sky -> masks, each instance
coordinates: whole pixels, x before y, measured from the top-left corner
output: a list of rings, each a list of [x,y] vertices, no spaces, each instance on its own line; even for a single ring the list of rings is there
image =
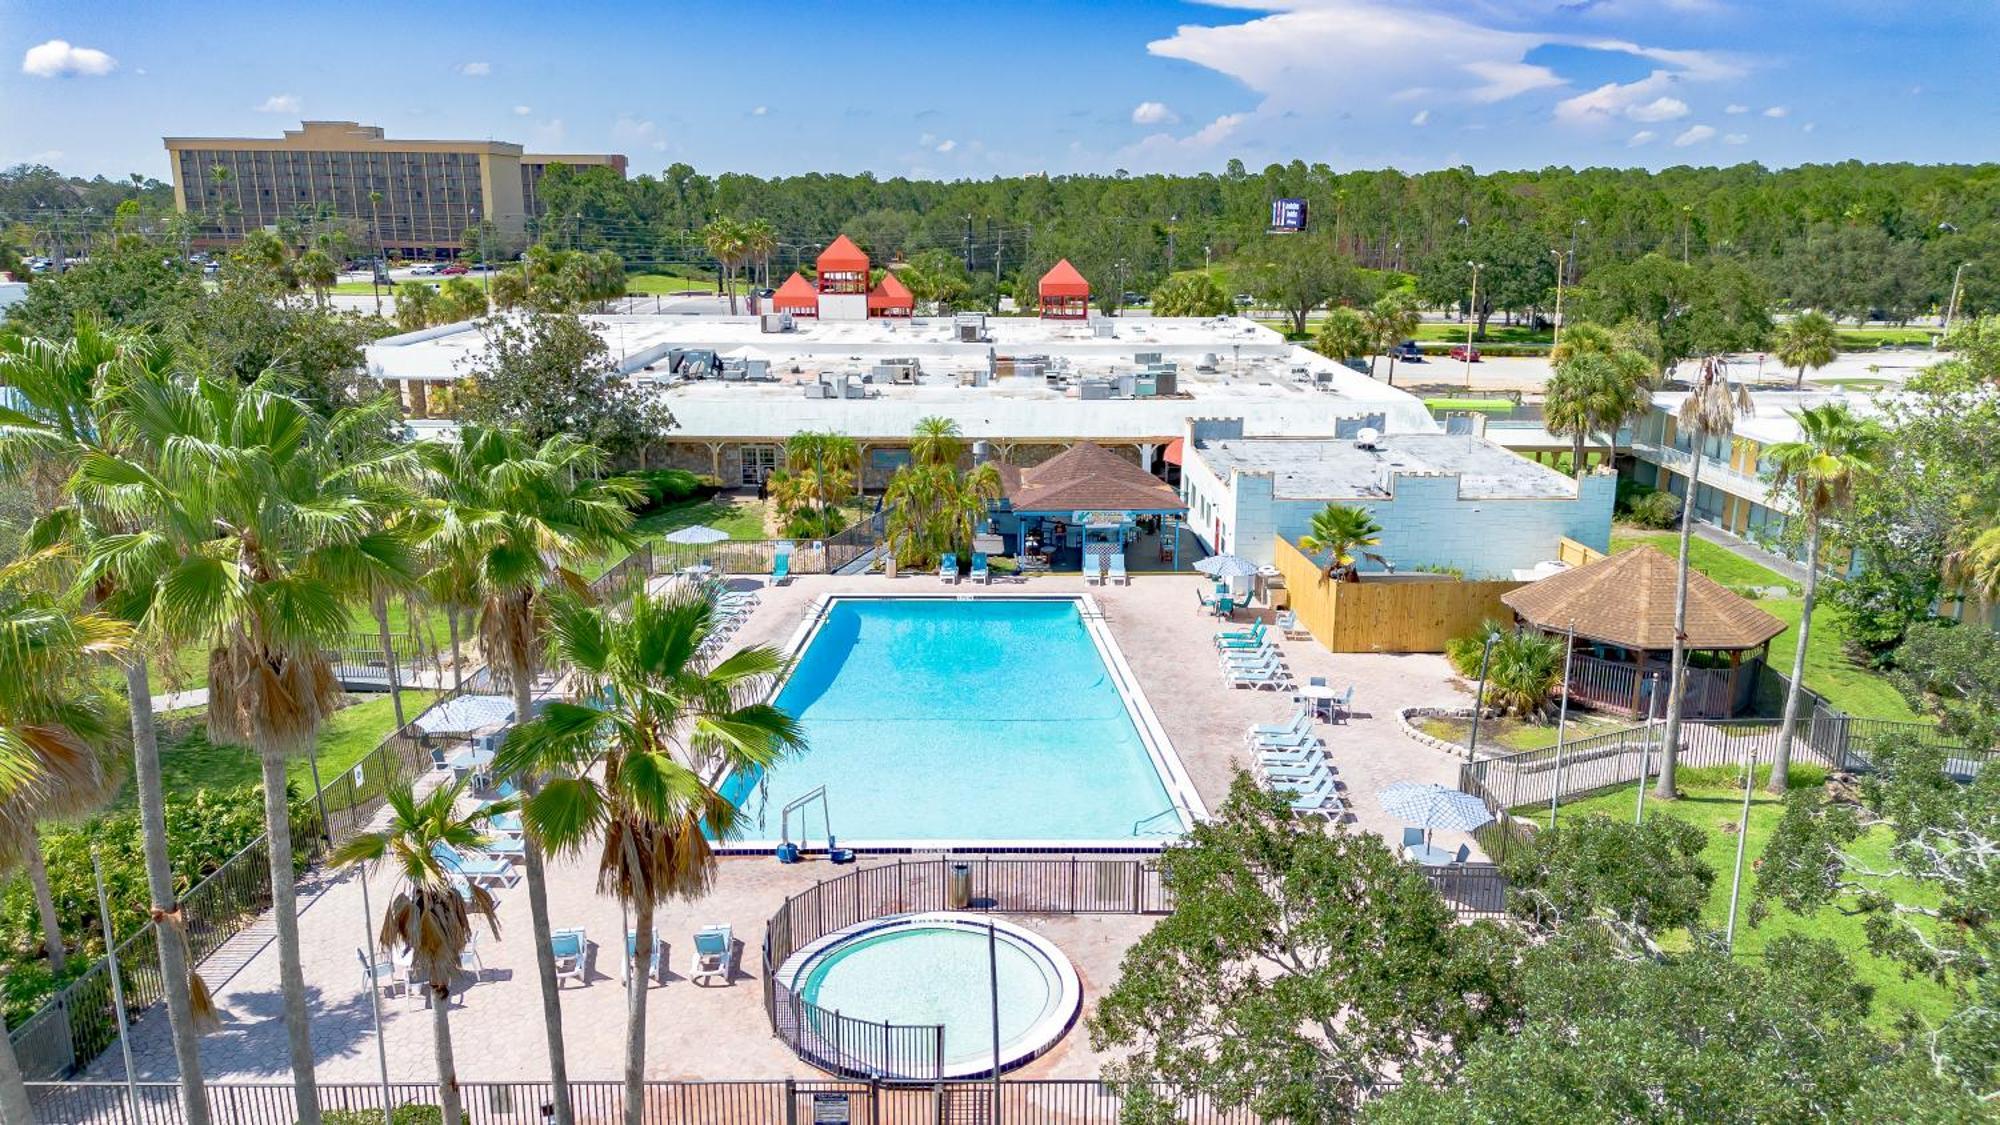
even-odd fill
[[[27,160],[76,174],[168,176],[162,136],[273,136],[304,119],[356,120],[407,138],[497,138],[545,152],[625,152],[636,175],[683,161],[706,173],[872,172],[880,176],[975,178],[1038,172],[1219,172],[1233,156],[1253,169],[1296,159],[1337,168],[1474,169],[1864,161],[1975,162],[2000,158],[2000,100],[1988,73],[2000,23],[1996,0],[1418,0],[986,0],[980,3],[783,2],[513,3],[130,4],[88,0],[0,0],[0,167]]]

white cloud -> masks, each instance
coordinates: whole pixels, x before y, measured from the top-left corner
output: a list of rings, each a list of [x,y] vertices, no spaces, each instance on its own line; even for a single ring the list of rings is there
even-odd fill
[[[455,68],[460,76],[477,78],[490,76],[492,70],[491,63],[484,61],[474,61],[460,64]]]
[[[1628,147],[1638,147],[1648,144],[1657,138],[1657,133],[1652,130],[1639,130],[1629,137],[1627,143]]]
[[[1768,118],[1779,119],[1788,116],[1790,110],[1785,106],[1773,106],[1766,108],[1761,115]]]
[[[566,125],[562,118],[552,118],[537,124],[531,129],[532,137],[539,149],[554,149],[562,143],[566,136]]]
[[[1686,102],[1676,98],[1663,96],[1641,105],[1628,106],[1624,111],[1625,116],[1636,121],[1652,123],[1674,120],[1685,116],[1690,112]]]
[[[1410,119],[1411,126],[1422,127],[1427,125],[1431,112],[1427,109],[1422,109]]]
[[[516,116],[523,117],[530,116],[533,112],[532,107],[522,104],[512,106],[512,113]]]
[[[1134,124],[1145,125],[1165,125],[1178,124],[1181,118],[1165,104],[1157,101],[1142,101],[1132,110],[1131,120]]]
[[[944,139],[935,146],[935,151],[939,153],[949,153],[957,148],[957,142],[952,139]]]
[[[1730,145],[1741,145],[1747,143],[1749,139],[1748,134],[1742,133],[1731,133],[1723,136],[1722,139],[1723,143]]]
[[[770,108],[766,105],[758,105],[751,110],[751,115],[760,117],[768,115]]]
[[[615,121],[612,130],[613,137],[621,142],[628,143],[644,142],[656,136],[657,126],[652,120],[642,120],[629,113],[621,113]]]
[[[1506,100],[1534,90],[1564,85],[1563,80],[1547,67],[1520,62],[1474,61],[1463,64],[1462,69],[1484,80],[1483,84],[1469,91],[1468,95],[1474,102],[1491,103]]]
[[[257,112],[286,115],[295,115],[301,113],[301,100],[294,94],[277,94],[268,97],[256,108]]]
[[[1805,133],[1811,133],[1815,131],[1816,127],[1816,123],[1808,122],[1801,127],[1801,131]]]
[[[1672,144],[1676,147],[1686,147],[1698,144],[1712,139],[1716,134],[1717,130],[1711,126],[1703,124],[1698,124],[1690,127],[1675,137]]]
[[[1750,107],[1742,104],[1730,104],[1725,108],[1724,112],[1729,115],[1741,115],[1749,112]]]
[[[106,52],[92,48],[75,46],[63,39],[51,39],[28,49],[24,54],[21,66],[22,73],[35,77],[52,78],[71,76],[104,76],[117,68],[117,60]]]

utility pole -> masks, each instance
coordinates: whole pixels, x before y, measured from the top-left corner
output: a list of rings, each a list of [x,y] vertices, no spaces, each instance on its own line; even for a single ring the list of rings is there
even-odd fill
[[[1472,270],[1471,296],[1466,318],[1467,335],[1464,356],[1465,385],[1470,389],[1472,372],[1474,329],[1478,322],[1478,279],[1484,264],[1470,261],[1466,263]]]
[[[972,217],[968,212],[964,217],[964,234],[963,239],[965,268],[969,274],[972,270],[972,256],[973,238]]]
[[[1178,220],[1178,213],[1170,215],[1168,234],[1169,275],[1175,270],[1176,249],[1176,227]]]
[[[1580,230],[1588,226],[1588,219],[1578,219],[1572,226],[1570,240],[1569,257],[1570,271],[1569,284],[1575,285],[1577,281],[1576,269],[1578,248],[1578,234]]]
[[[1942,333],[1948,334],[1959,304],[1961,291],[1962,275],[1968,263],[1962,262],[1956,268],[1942,327]]]
[[[1553,361],[1555,349],[1559,347],[1562,324],[1562,301],[1564,284],[1565,260],[1563,252],[1559,249],[1553,249],[1549,252],[1555,257],[1557,265],[1554,335],[1551,358]]]
[[[1691,206],[1684,205],[1681,210],[1682,216],[1683,266],[1689,265],[1689,237],[1691,222]]]

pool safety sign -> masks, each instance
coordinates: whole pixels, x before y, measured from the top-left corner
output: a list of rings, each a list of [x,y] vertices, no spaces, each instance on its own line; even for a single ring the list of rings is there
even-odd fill
[[[851,1125],[850,1105],[850,1095],[846,1093],[813,1093],[812,1098],[812,1125]]]

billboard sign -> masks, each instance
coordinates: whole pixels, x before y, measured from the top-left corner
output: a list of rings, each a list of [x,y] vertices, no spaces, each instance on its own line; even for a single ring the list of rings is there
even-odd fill
[[[1281,198],[1272,201],[1270,229],[1273,233],[1297,233],[1306,229],[1308,209],[1306,200],[1299,198]]]

